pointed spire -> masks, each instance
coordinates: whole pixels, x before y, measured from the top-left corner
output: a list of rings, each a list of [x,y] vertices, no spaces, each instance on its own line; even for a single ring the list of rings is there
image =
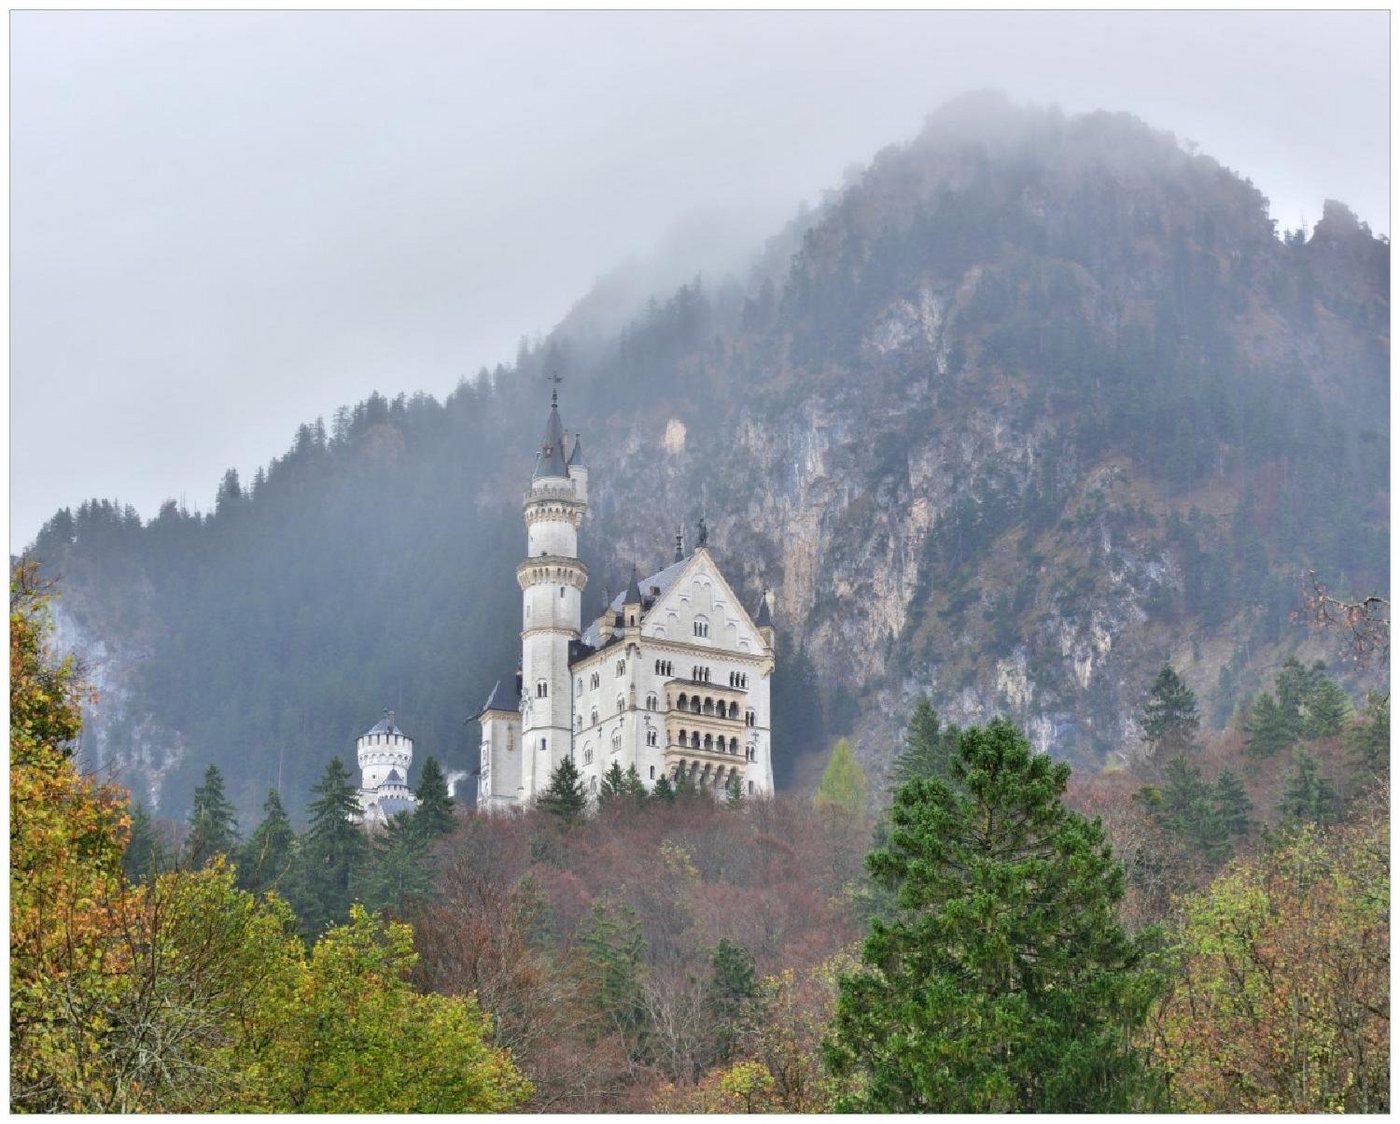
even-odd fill
[[[557,385],[552,394],[552,403],[534,473],[532,478],[553,477],[567,478],[568,474],[564,452],[564,432],[557,406]]]
[[[644,602],[639,584],[638,571],[635,563],[632,568],[631,578],[624,597],[624,605],[640,605]]]
[[[753,621],[758,628],[772,627],[772,619],[769,605],[770,591],[765,588],[761,595],[759,607]]]
[[[571,451],[568,458],[568,467],[572,467],[587,468],[581,449],[581,435],[575,432]]]

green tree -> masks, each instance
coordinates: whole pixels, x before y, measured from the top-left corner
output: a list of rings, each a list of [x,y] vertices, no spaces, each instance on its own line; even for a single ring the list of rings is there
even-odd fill
[[[840,813],[853,818],[863,815],[867,808],[868,785],[863,771],[851,751],[846,737],[837,741],[813,799],[814,805],[819,808],[835,810]]]
[[[946,780],[950,774],[950,766],[957,753],[958,731],[956,727],[942,727],[939,715],[925,695],[917,701],[906,730],[903,749],[890,768],[890,785],[896,789],[914,778],[936,778]]]
[[[276,790],[271,788],[263,806],[264,818],[241,849],[238,861],[237,879],[239,888],[257,894],[275,887],[286,877],[293,864],[296,835]]]
[[[1309,692],[1302,703],[1302,732],[1304,737],[1311,740],[1335,736],[1342,732],[1352,714],[1351,700],[1343,690],[1332,680],[1323,677]]]
[[[1320,774],[1317,760],[1301,748],[1294,754],[1294,767],[1288,778],[1278,808],[1285,821],[1293,823],[1312,822],[1326,825],[1337,817],[1337,795],[1331,783]]]
[[[1216,789],[1204,780],[1199,767],[1180,754],[1168,762],[1164,770],[1164,783],[1160,790],[1160,799],[1148,801],[1155,818],[1166,828],[1200,851],[1211,861],[1221,861],[1230,854],[1230,832],[1218,804]]]
[[[298,849],[293,900],[306,935],[313,936],[346,917],[352,901],[352,889],[361,873],[368,849],[364,832],[352,819],[361,813],[356,787],[341,759],[335,756],[328,763],[321,779],[312,791],[316,798],[308,806],[308,828]]]
[[[417,806],[414,815],[415,827],[427,840],[450,834],[454,823],[454,803],[448,789],[445,777],[435,757],[429,756],[425,761],[416,794]]]
[[[1275,679],[1275,689],[1280,707],[1289,725],[1293,741],[1303,735],[1303,709],[1307,698],[1323,679],[1325,665],[1319,660],[1310,667],[1306,667],[1295,657],[1288,657]]]
[[[237,819],[235,810],[225,794],[222,775],[216,766],[210,765],[206,770],[203,784],[195,789],[188,834],[185,843],[185,865],[196,869],[206,865],[216,854],[232,854],[238,841]]]
[[[362,882],[364,903],[370,910],[400,912],[410,900],[424,898],[431,886],[431,874],[428,854],[429,838],[417,821],[417,813],[400,813],[389,820],[382,832],[375,833],[371,838],[369,859]]]
[[[624,796],[627,790],[627,779],[618,761],[614,760],[607,771],[603,775],[599,791],[599,807],[605,807]]]
[[[1253,806],[1239,778],[1232,771],[1225,769],[1217,777],[1215,788],[1215,804],[1220,821],[1227,835],[1233,838],[1248,836]]]
[[[1390,752],[1389,731],[1389,695],[1379,692],[1369,692],[1362,718],[1349,732],[1349,739],[1354,765],[1368,773],[1379,773],[1388,769]]]
[[[842,1098],[841,1108],[856,1111],[1122,1111],[1156,1104],[1157,1078],[1131,1040],[1159,989],[1159,977],[1146,966],[1145,936],[1131,941],[1114,915],[1125,881],[1100,824],[1070,812],[1061,801],[1070,769],[1032,751],[1023,734],[1005,721],[962,731],[951,782],[918,778],[899,789],[890,814],[890,844],[866,860],[873,878],[897,894],[898,914],[890,923],[875,919],[861,954],[866,970],[843,977],[827,1059],[836,1075],[859,1078],[859,1091]]]
[[[664,774],[656,782],[651,794],[651,798],[662,804],[673,805],[677,799],[675,789],[670,780]]]
[[[636,913],[628,906],[599,899],[594,902],[580,935],[579,943],[583,951],[592,983],[593,1001],[607,1032],[616,1033],[627,1046],[629,1057],[639,1061],[645,1054],[647,1015],[641,984],[646,945]]]
[[[1199,725],[1199,717],[1196,697],[1176,671],[1169,664],[1163,666],[1151,687],[1142,718],[1144,733],[1156,756],[1187,753],[1194,748]]]
[[[739,775],[735,774],[729,777],[726,783],[726,806],[731,809],[740,809],[744,803],[744,793],[743,782]]]
[[[716,1055],[719,1061],[732,1060],[735,1045],[742,1031],[743,1014],[758,994],[758,982],[754,959],[747,949],[726,937],[721,939],[712,951],[708,1005],[715,1024],[717,1043]]]
[[[147,809],[141,804],[133,804],[131,810],[130,837],[122,856],[122,866],[129,882],[135,883],[159,873],[168,863],[163,842]]]
[[[557,817],[566,824],[573,824],[582,819],[587,810],[587,800],[581,777],[571,757],[565,756],[552,774],[549,786],[537,799],[536,805],[540,810]]]
[[[1272,757],[1293,743],[1297,736],[1294,726],[1283,709],[1270,693],[1265,692],[1259,695],[1253,702],[1248,711],[1243,728],[1246,752],[1255,757]]]

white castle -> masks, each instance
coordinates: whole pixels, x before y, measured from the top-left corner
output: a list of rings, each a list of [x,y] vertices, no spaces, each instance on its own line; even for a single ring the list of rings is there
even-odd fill
[[[362,778],[358,794],[361,810],[359,819],[362,823],[383,825],[397,813],[413,811],[416,806],[416,796],[408,786],[407,780],[413,754],[413,741],[394,723],[394,711],[386,710],[382,719],[356,741],[356,752]]]
[[[581,624],[581,597],[589,575],[577,555],[577,533],[588,510],[588,472],[577,435],[568,448],[558,410],[556,389],[524,510],[528,556],[517,568],[524,612],[520,670],[511,678],[498,680],[479,716],[482,732],[478,806],[491,811],[528,806],[546,788],[562,759],[572,757],[588,793],[595,794],[615,761],[624,773],[632,766],[649,789],[663,776],[673,781],[682,776],[721,795],[732,785],[751,795],[772,793],[770,691],[775,655],[769,593],[765,591],[752,618],[744,609],[709,553],[703,519],[696,548],[687,556],[677,535],[674,563],[643,579],[634,571],[627,590],[613,599],[586,629]]]

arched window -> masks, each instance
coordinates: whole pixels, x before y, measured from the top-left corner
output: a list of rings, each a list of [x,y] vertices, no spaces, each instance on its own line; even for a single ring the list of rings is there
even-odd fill
[[[692,696],[690,708],[691,712],[697,714],[701,712],[701,701],[699,696]]]
[[[646,701],[646,709],[650,711],[655,711],[657,708],[657,696],[654,694],[648,694]]]
[[[585,764],[591,763],[593,759],[593,748],[591,743],[584,745],[583,754],[583,760]]]
[[[655,781],[655,765],[651,765],[649,768],[649,779]]]
[[[598,721],[598,713],[595,707],[590,712],[590,725],[597,725]]]
[[[583,690],[583,681],[580,677],[576,682],[576,692],[575,690],[576,697],[581,697]]]
[[[712,735],[708,733],[704,735],[703,743],[703,748],[708,749],[713,749],[713,739]]]
[[[677,696],[677,704],[679,709],[686,709],[688,706],[688,696],[683,692]]]
[[[739,706],[737,702],[730,702],[728,709],[728,713],[727,717],[733,720],[737,720],[739,717]]]
[[[748,709],[745,713],[745,724],[749,726],[753,726],[756,724],[755,713],[752,709]]]
[[[698,731],[696,732],[692,732],[691,739],[691,744],[692,748],[700,748],[700,735]]]
[[[622,746],[622,736],[620,732],[615,732],[612,737],[612,751],[615,753],[619,752]]]
[[[734,755],[738,755],[739,745],[736,737],[731,737],[729,743],[729,752]]]
[[[658,734],[656,728],[649,728],[647,731],[646,743],[648,746],[655,747],[657,743]]]
[[[547,752],[547,738],[542,737],[540,740],[539,748],[541,752]]]
[[[714,699],[708,697],[704,699],[703,712],[707,715],[714,715],[715,713]]]
[[[548,685],[547,680],[539,679],[536,685],[536,698],[545,698],[548,694]]]
[[[600,679],[599,675],[595,670],[590,677],[590,688],[594,689],[598,688]]]
[[[619,678],[625,675],[625,659],[619,659],[616,664],[616,674]]]
[[[687,743],[687,732],[683,727],[679,731],[679,744],[684,745]]]
[[[617,695],[617,712],[620,713],[625,709],[625,701],[623,695]]]
[[[693,634],[697,637],[708,637],[709,633],[709,625],[707,620],[702,617],[693,620]]]

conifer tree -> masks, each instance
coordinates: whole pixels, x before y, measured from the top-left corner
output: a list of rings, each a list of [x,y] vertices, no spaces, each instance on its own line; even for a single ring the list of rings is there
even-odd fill
[[[309,825],[299,849],[294,900],[304,933],[314,935],[347,916],[353,897],[353,888],[362,872],[368,848],[363,831],[352,819],[361,813],[356,789],[349,772],[339,757],[333,757],[328,763],[321,779],[312,790],[316,797],[308,807]]]
[[[1154,756],[1158,755],[1186,753],[1194,747],[1199,725],[1199,717],[1195,695],[1172,667],[1168,664],[1161,669],[1152,686],[1144,709],[1142,724],[1147,741],[1153,748]]]
[[[191,868],[200,869],[217,854],[229,854],[238,842],[237,816],[234,807],[225,795],[222,775],[216,766],[210,765],[206,770],[203,784],[195,789],[189,832],[185,845],[185,864]]]
[[[428,849],[431,836],[417,823],[418,813],[405,813],[391,817],[382,832],[378,832],[371,838],[365,875],[362,880],[364,905],[372,911],[400,912],[410,900],[424,897],[430,889],[431,881]]]
[[[1278,808],[1285,821],[1293,823],[1313,822],[1323,824],[1333,821],[1337,813],[1337,794],[1330,782],[1320,775],[1316,758],[1301,749],[1295,752],[1293,770],[1289,776]]]
[[[599,801],[600,807],[606,806],[624,795],[627,785],[626,777],[619,763],[615,758],[603,776],[599,791]]]
[[[717,1051],[718,1060],[729,1061],[740,1033],[742,1017],[747,1007],[758,995],[758,983],[755,963],[751,954],[740,944],[725,937],[718,942],[711,955],[711,979],[709,988],[708,1005],[716,1025]]]
[[[135,883],[158,874],[166,865],[166,859],[164,845],[144,804],[134,803],[131,809],[131,819],[129,840],[122,855],[122,865],[128,881]]]
[[[656,782],[651,793],[651,798],[662,804],[673,805],[676,801],[676,794],[675,787],[664,773]]]
[[[445,777],[435,757],[429,756],[425,762],[416,793],[417,806],[413,816],[414,827],[428,840],[451,833],[454,822],[454,803],[449,792]]]
[[[735,774],[730,776],[726,783],[726,807],[737,810],[742,807],[744,802],[744,795],[743,780]]]
[[[1256,698],[1249,710],[1243,728],[1246,740],[1245,746],[1247,753],[1255,757],[1271,757],[1297,740],[1294,726],[1283,709],[1271,694],[1264,692]]]
[[[865,813],[868,791],[868,785],[863,771],[851,751],[846,737],[837,741],[813,799],[814,805],[819,808],[833,809],[848,816],[855,817]]]
[[[264,818],[241,850],[237,867],[237,885],[242,889],[258,894],[275,887],[288,874],[293,861],[296,838],[293,827],[276,790],[271,788],[263,806]]]
[[[917,701],[906,730],[903,750],[890,767],[891,788],[897,788],[917,777],[948,779],[951,763],[957,752],[958,729],[954,725],[943,729],[939,715],[925,695]]]
[[[1304,734],[1303,708],[1307,698],[1323,679],[1325,665],[1318,660],[1308,669],[1295,657],[1288,657],[1275,679],[1275,689],[1278,703],[1288,724],[1294,742]]]
[[[1240,780],[1232,771],[1225,769],[1218,775],[1215,786],[1215,804],[1220,821],[1227,835],[1236,838],[1246,836],[1249,831],[1250,819],[1253,809],[1252,804]]]
[[[846,1111],[1123,1111],[1155,1105],[1160,1085],[1133,1040],[1159,990],[1159,978],[1145,966],[1145,946],[1152,934],[1130,940],[1114,914],[1125,883],[1100,824],[1069,811],[1061,801],[1070,768],[1033,752],[1023,734],[1006,722],[962,731],[951,782],[918,778],[899,789],[890,816],[889,846],[870,855],[866,864],[876,881],[897,895],[897,915],[889,922],[875,919],[862,953],[865,970],[842,977],[827,1062],[839,1077],[858,1077],[856,1089],[837,1106]]]
[[[1332,679],[1323,678],[1306,694],[1302,707],[1302,731],[1305,738],[1314,740],[1334,736],[1341,733],[1352,713],[1351,699]]]
[[[1378,773],[1388,769],[1390,749],[1389,734],[1389,695],[1379,692],[1370,692],[1367,697],[1362,720],[1349,731],[1349,740],[1354,764],[1365,772]]]
[[[565,756],[552,774],[549,786],[537,799],[537,808],[557,817],[568,825],[580,820],[586,812],[587,800],[581,777],[571,757]]]

